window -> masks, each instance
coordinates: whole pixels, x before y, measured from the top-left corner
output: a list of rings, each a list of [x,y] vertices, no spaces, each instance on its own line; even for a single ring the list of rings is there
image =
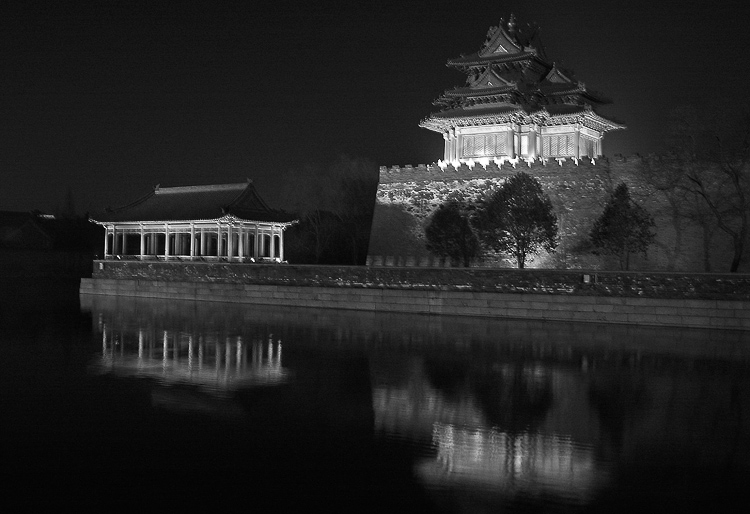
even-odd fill
[[[574,142],[572,134],[564,134],[560,135],[553,135],[543,136],[542,143],[543,156],[548,157],[561,157],[574,156]]]
[[[503,133],[499,134],[463,135],[462,158],[469,158],[490,157],[507,155],[507,135]]]

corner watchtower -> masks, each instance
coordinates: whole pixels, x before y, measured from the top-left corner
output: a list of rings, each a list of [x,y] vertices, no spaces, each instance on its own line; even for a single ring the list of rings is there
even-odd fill
[[[445,91],[433,104],[441,108],[420,122],[420,126],[442,134],[445,141],[445,150],[441,165],[475,161],[485,166],[492,160],[499,162],[518,159],[596,157],[602,155],[602,140],[606,132],[626,127],[597,114],[596,107],[609,102],[591,91],[570,72],[549,61],[538,37],[539,31],[535,25],[519,26],[512,14],[507,24],[501,19],[498,27],[490,27],[486,40],[479,51],[448,60],[447,65],[466,73],[466,85]]]

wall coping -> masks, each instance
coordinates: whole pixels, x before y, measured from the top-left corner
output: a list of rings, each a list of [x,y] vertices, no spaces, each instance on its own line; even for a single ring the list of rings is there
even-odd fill
[[[655,271],[651,272],[640,271],[628,272],[584,270],[481,268],[389,267],[365,266],[317,266],[313,265],[217,263],[197,262],[156,262],[95,260],[92,278],[176,282],[209,282],[251,284],[393,289],[427,291],[465,291],[505,293],[657,298],[744,301],[750,302],[750,273],[686,273]]]

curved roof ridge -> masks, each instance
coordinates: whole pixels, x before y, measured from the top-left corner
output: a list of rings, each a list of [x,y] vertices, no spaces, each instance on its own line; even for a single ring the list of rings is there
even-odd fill
[[[109,206],[104,209],[106,213],[114,213],[132,208],[142,204],[155,195],[156,192],[159,188],[158,184],[153,190],[147,193],[141,197],[128,204],[117,207],[113,207]]]
[[[220,184],[198,185],[185,186],[163,187],[158,186],[154,189],[155,194],[168,194],[192,192],[206,192],[215,191],[244,190],[248,185],[247,181],[244,183]]]
[[[514,34],[510,34],[504,27],[505,23],[501,18],[500,23],[497,27],[490,27],[484,46],[476,53],[480,57],[484,57],[496,54],[516,54],[524,51],[523,45],[518,43]],[[515,18],[512,13],[509,22],[509,28],[511,32],[515,32]]]
[[[272,212],[276,212],[276,209],[271,209],[258,193],[251,181],[247,182],[249,183],[242,184],[243,188],[241,193],[231,202],[225,207],[228,212],[232,207],[241,206],[243,202],[250,200],[249,201],[257,203],[261,208]]]
[[[134,202],[117,209],[111,209],[91,219],[97,222],[137,222],[175,220],[212,220],[230,214],[242,219],[275,222],[284,222],[291,221],[292,217],[281,211],[271,209],[259,195],[252,182],[249,180],[243,183],[196,186],[184,186],[169,188],[156,187],[150,192]]]

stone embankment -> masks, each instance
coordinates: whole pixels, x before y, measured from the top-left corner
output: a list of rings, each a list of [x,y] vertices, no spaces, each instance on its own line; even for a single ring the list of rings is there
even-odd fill
[[[750,274],[695,274],[647,272],[591,272],[576,270],[541,270],[380,267],[354,267],[170,262],[150,263],[115,261],[95,261],[93,278],[82,280],[80,293],[243,303],[441,315],[477,316],[526,319],[750,330]]]

